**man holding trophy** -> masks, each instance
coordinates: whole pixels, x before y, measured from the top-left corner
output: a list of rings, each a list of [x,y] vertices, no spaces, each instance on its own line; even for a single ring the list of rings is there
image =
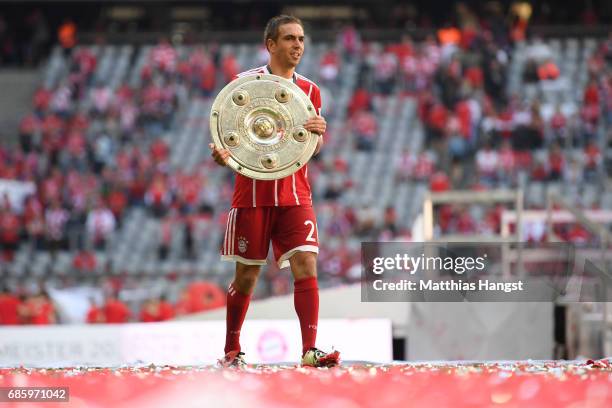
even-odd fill
[[[281,268],[290,266],[294,281],[294,304],[300,323],[302,338],[302,366],[331,367],[339,364],[339,352],[325,353],[315,347],[318,319],[319,300],[316,265],[319,246],[316,219],[312,205],[311,190],[308,180],[307,161],[320,150],[326,128],[326,121],[321,115],[321,95],[316,84],[295,72],[304,52],[304,32],[302,22],[294,16],[281,15],[271,19],[265,28],[264,41],[270,58],[267,65],[241,73],[218,94],[211,111],[212,156],[219,165],[232,167],[237,172],[231,209],[229,213],[223,247],[221,251],[222,259],[236,262],[235,278],[228,288],[227,303],[225,357],[219,362],[224,366],[241,368],[246,365],[239,343],[240,332],[261,267],[266,261],[271,241],[275,259]]]

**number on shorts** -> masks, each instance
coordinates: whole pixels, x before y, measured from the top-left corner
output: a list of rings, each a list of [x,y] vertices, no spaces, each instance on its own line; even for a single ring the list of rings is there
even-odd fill
[[[310,225],[311,229],[306,239],[306,241],[312,242],[316,242],[316,240],[313,236],[315,229],[316,228],[314,222],[310,220],[306,220],[304,223],[304,225]]]

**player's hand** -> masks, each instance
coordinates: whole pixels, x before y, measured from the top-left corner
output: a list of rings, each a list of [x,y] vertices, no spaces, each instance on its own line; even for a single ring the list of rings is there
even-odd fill
[[[229,151],[225,149],[218,149],[213,143],[209,143],[209,147],[211,150],[211,155],[215,162],[221,166],[227,166],[230,155]]]
[[[309,131],[315,133],[319,135],[323,135],[325,133],[326,129],[326,123],[325,119],[321,116],[317,116],[309,119],[307,121],[304,125],[304,128]]]

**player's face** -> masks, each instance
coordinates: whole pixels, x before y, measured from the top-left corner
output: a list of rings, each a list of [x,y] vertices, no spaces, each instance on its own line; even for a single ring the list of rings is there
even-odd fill
[[[272,58],[275,59],[284,66],[295,67],[299,64],[304,51],[304,32],[302,26],[296,23],[287,23],[289,24],[284,24],[279,27],[279,34],[276,41],[270,41],[269,50]]]

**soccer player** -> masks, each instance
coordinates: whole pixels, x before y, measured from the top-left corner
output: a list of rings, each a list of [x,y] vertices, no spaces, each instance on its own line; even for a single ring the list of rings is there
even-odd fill
[[[222,260],[236,261],[236,272],[227,294],[227,306],[225,356],[221,362],[224,366],[244,367],[245,363],[239,340],[240,332],[261,267],[266,262],[270,241],[272,242],[275,259],[281,268],[290,266],[294,279],[294,304],[300,323],[302,338],[302,366],[329,367],[339,364],[339,352],[325,353],[315,347],[318,319],[319,300],[316,267],[318,248],[318,237],[315,214],[312,205],[307,165],[303,167],[294,174],[278,180],[260,181],[236,174],[235,188],[222,251]],[[236,78],[259,74],[272,74],[291,80],[307,94],[317,111],[317,116],[308,120],[304,125],[305,129],[319,136],[315,155],[320,150],[326,128],[326,120],[320,115],[321,99],[319,88],[312,81],[294,72],[304,52],[304,30],[300,20],[294,16],[281,15],[272,18],[267,24],[264,34],[264,42],[269,55],[269,61],[267,65],[238,74]],[[226,166],[230,152],[210,144],[213,159],[220,165]]]

